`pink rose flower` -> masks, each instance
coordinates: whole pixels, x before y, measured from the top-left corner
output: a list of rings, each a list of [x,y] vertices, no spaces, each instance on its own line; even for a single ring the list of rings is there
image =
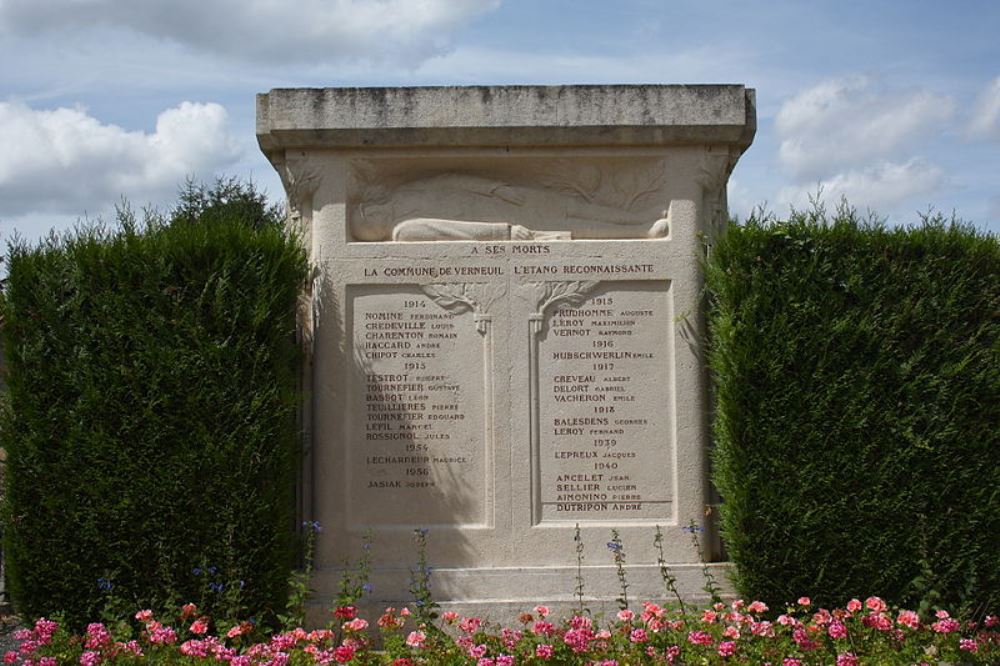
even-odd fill
[[[947,619],[942,619],[932,624],[931,629],[937,633],[953,633],[960,630],[960,623],[956,620],[949,618]]]
[[[640,643],[644,643],[648,641],[648,637],[645,630],[640,628],[637,628],[632,631],[628,639],[633,643],[639,644]]]
[[[966,652],[975,653],[978,651],[978,642],[974,639],[960,639],[959,644],[959,649]]]
[[[83,666],[95,666],[100,663],[101,657],[98,652],[90,651],[85,651],[80,655],[79,663]]]
[[[807,606],[811,605],[811,601],[810,597],[805,596],[801,597],[797,600],[798,605],[805,606]]]
[[[112,638],[110,633],[102,623],[92,623],[87,626],[85,648],[90,649],[98,649],[112,642]]]
[[[693,631],[688,634],[687,639],[692,644],[705,646],[712,645],[714,641],[713,637],[709,633],[702,631]]]
[[[540,644],[536,646],[535,653],[536,656],[542,659],[548,659],[552,657],[554,653],[554,649],[553,645],[547,644]]]
[[[866,599],[865,605],[872,613],[880,613],[887,610],[887,605],[882,599],[876,596],[871,596]]]
[[[860,600],[856,599],[851,599],[847,605],[847,610],[853,613],[862,610],[862,604]]]
[[[337,607],[334,611],[334,615],[338,618],[346,621],[354,619],[357,615],[357,608],[351,605]]]
[[[412,648],[423,648],[426,640],[426,633],[419,631],[412,631],[407,637],[405,643]]]
[[[355,655],[355,648],[347,645],[342,645],[335,648],[333,655],[335,661],[339,663],[345,663],[351,661]]]
[[[827,633],[831,638],[838,639],[846,638],[848,632],[846,627],[840,620],[835,620],[828,626]]]
[[[478,630],[482,623],[481,619],[477,617],[466,617],[460,621],[459,628],[463,633],[472,634]]]
[[[348,622],[344,623],[343,628],[347,631],[359,632],[363,631],[368,628],[368,623],[365,619],[361,618],[356,618]]]
[[[538,605],[533,608],[533,611],[541,617],[544,618],[548,616],[551,610],[546,606],[542,605]]]
[[[172,644],[176,642],[176,632],[170,627],[160,626],[151,631],[149,637],[149,642],[153,644]]]
[[[555,632],[555,627],[551,623],[539,620],[534,623],[531,628],[531,631],[537,635],[543,635],[550,638]]]

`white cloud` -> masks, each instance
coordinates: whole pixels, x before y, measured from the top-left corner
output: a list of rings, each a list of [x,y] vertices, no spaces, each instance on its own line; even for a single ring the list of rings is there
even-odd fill
[[[0,28],[15,33],[54,30],[72,31],[103,25],[119,26],[156,38],[161,38],[237,59],[277,63],[335,62],[355,59],[390,60],[414,65],[447,48],[449,34],[474,17],[499,7],[499,0],[299,0],[293,4],[272,0],[173,0],[169,2],[146,2],[131,0],[0,0]]]
[[[803,208],[807,207],[810,196],[815,196],[820,190],[825,201],[838,201],[844,196],[851,205],[861,209],[868,208],[884,213],[894,206],[912,200],[918,209],[932,202],[927,197],[942,187],[948,179],[941,168],[922,159],[915,158],[903,163],[883,161],[867,167],[843,172],[807,185],[794,185],[783,188],[778,195],[779,204]]]
[[[987,138],[1000,139],[1000,77],[998,75],[980,95],[968,131],[969,136],[973,138]]]
[[[473,84],[502,82],[560,84],[573,82],[592,83],[664,82],[677,83],[710,83],[727,80],[752,58],[752,53],[730,46],[678,48],[610,55],[585,49],[565,51],[540,50],[533,52],[500,49],[475,45],[462,45],[451,51],[430,58],[416,69],[415,74],[423,79],[456,81]]]
[[[783,104],[776,118],[776,129],[780,139],[779,158],[783,166],[796,179],[818,179],[848,168],[858,168],[877,160],[901,156],[912,143],[941,126],[953,114],[954,102],[950,97],[938,95],[924,90],[894,91],[881,88],[871,78],[859,77],[826,81],[803,91]]]
[[[217,170],[235,163],[243,152],[238,141],[228,133],[227,111],[221,105],[184,102],[159,114],[154,133],[129,131],[112,124],[104,124],[80,108],[60,108],[53,110],[35,110],[21,103],[0,103],[0,183],[0,216],[17,216],[30,212],[76,214],[104,212],[124,194],[137,204],[161,203],[172,198],[186,177],[208,178]]]
[[[727,202],[729,215],[742,220],[747,220],[758,206],[766,206],[766,202],[753,199],[754,194],[751,189],[744,184],[738,177],[731,176],[727,185]]]

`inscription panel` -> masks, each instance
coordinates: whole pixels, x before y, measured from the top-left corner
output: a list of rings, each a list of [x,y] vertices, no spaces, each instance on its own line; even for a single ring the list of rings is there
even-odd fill
[[[353,364],[346,446],[348,469],[345,497],[354,523],[360,526],[397,525],[461,525],[486,523],[491,486],[485,388],[486,370],[484,361],[491,332],[469,303],[445,309],[437,292],[413,285],[350,286],[348,295]]]
[[[673,382],[670,356],[672,317],[669,283],[648,281],[605,282],[574,302],[555,304],[546,314],[546,323],[538,344],[538,461],[541,510],[540,521],[574,521],[669,520],[672,514],[673,447],[671,413]]]

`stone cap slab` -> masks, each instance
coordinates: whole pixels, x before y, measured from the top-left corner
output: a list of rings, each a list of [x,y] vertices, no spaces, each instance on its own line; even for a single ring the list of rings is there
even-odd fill
[[[751,144],[756,128],[755,91],[740,85],[571,85],[563,86],[501,86],[275,89],[257,96],[256,132],[261,149],[267,154],[295,148],[381,148],[483,146],[648,146],[698,144],[728,144],[742,151]]]

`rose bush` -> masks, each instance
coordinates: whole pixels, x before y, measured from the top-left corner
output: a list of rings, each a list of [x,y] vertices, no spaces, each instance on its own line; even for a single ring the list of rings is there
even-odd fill
[[[16,634],[18,649],[5,653],[4,662],[23,666],[228,663],[232,666],[289,666],[319,664],[355,664],[359,666],[517,665],[618,666],[645,664],[746,664],[779,666],[960,663],[993,664],[1000,662],[1000,618],[989,614],[980,622],[956,619],[943,609],[925,619],[909,609],[892,609],[880,598],[852,599],[842,608],[814,608],[807,596],[777,613],[758,600],[747,604],[740,600],[685,614],[649,601],[638,610],[625,609],[604,624],[587,615],[576,614],[557,622],[544,605],[520,614],[517,626],[493,627],[478,618],[445,611],[439,624],[419,623],[408,609],[387,608],[372,627],[351,607],[336,607],[326,628],[311,630],[300,628],[268,636],[248,621],[223,630],[188,603],[169,625],[147,610],[136,612],[134,625],[119,624],[119,636],[102,623],[90,623],[84,635],[74,635],[55,621],[42,618]],[[381,632],[378,650],[369,630]]]

